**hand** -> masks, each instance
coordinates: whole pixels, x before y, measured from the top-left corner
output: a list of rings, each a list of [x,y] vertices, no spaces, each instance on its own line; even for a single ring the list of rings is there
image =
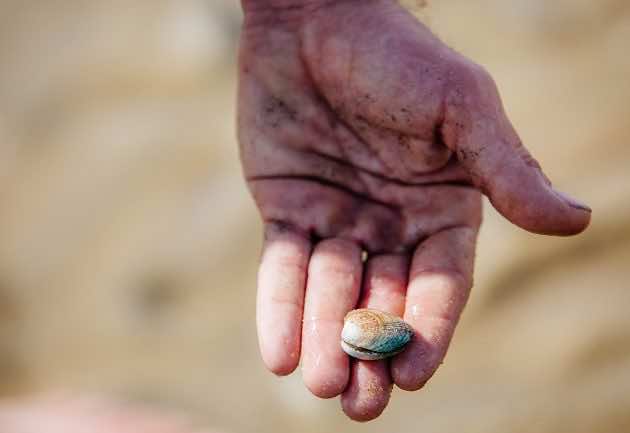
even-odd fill
[[[301,6],[288,7],[289,0],[247,3],[240,58],[239,136],[244,174],[265,223],[265,245],[259,272],[257,314],[260,349],[266,366],[277,375],[291,374],[301,358],[305,384],[316,396],[328,398],[340,395],[344,412],[356,421],[376,418],[387,405],[393,383],[405,390],[419,390],[442,362],[471,287],[476,237],[481,220],[481,192],[487,195],[497,210],[516,225],[539,234],[570,235],[583,231],[590,221],[590,209],[555,191],[522,143],[503,110],[496,86],[487,72],[447,47],[393,0],[301,1]],[[390,362],[350,361],[338,344],[345,314],[358,306],[376,308],[403,316],[417,332],[408,348]]]

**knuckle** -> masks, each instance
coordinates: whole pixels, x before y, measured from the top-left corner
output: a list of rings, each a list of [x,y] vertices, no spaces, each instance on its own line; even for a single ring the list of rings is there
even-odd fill
[[[456,64],[454,73],[455,79],[455,88],[464,94],[477,100],[478,98],[485,99],[498,98],[498,91],[495,81],[492,76],[485,67],[467,59],[460,59]]]
[[[346,239],[338,238],[333,239],[328,239],[321,241],[317,247],[318,250],[323,251],[321,250],[345,254],[356,254],[358,250],[358,246],[353,242]]]

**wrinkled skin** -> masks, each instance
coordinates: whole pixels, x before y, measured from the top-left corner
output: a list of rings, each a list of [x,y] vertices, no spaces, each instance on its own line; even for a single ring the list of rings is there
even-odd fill
[[[522,228],[541,234],[570,235],[584,231],[590,220],[590,209],[554,190],[524,146],[504,113],[496,86],[486,71],[447,47],[393,0],[306,1],[276,0],[244,1],[246,16],[241,43],[238,129],[244,173],[266,227],[265,245],[259,273],[257,315],[260,347],[265,366],[278,375],[290,374],[301,361],[305,385],[316,395],[325,399],[340,395],[343,409],[350,418],[363,422],[378,417],[387,405],[393,384],[407,391],[421,389],[442,362],[471,287],[476,236],[481,222],[481,193],[486,194],[499,212]],[[417,333],[407,349],[391,361],[368,362],[351,360],[340,350],[339,339],[345,313],[359,306],[384,310],[404,317]]]

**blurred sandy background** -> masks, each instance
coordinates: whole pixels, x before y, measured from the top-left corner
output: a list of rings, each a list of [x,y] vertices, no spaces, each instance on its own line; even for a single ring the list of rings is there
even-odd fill
[[[409,394],[397,391],[384,417],[365,426],[352,423],[343,417],[337,401],[319,401],[307,393],[298,374],[280,380],[265,372],[258,358],[254,325],[254,288],[261,227],[240,175],[234,132],[235,56],[240,19],[237,0],[0,0],[0,394],[6,398],[52,390],[105,394],[187,414],[222,432],[541,432],[630,432],[630,4],[627,0],[434,0],[420,14],[443,39],[487,67],[497,80],[509,112],[524,140],[559,187],[594,206],[594,223],[585,235],[571,239],[536,237],[510,226],[488,208],[480,241],[475,290],[445,364],[424,392]]]

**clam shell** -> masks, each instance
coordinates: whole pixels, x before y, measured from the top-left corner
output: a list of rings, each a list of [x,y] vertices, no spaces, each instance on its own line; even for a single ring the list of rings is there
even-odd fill
[[[375,360],[384,359],[400,353],[411,339],[414,332],[411,326],[398,317],[381,311],[370,309],[358,309],[348,313],[345,318],[341,338],[342,349],[349,355],[355,358],[363,360]]]

